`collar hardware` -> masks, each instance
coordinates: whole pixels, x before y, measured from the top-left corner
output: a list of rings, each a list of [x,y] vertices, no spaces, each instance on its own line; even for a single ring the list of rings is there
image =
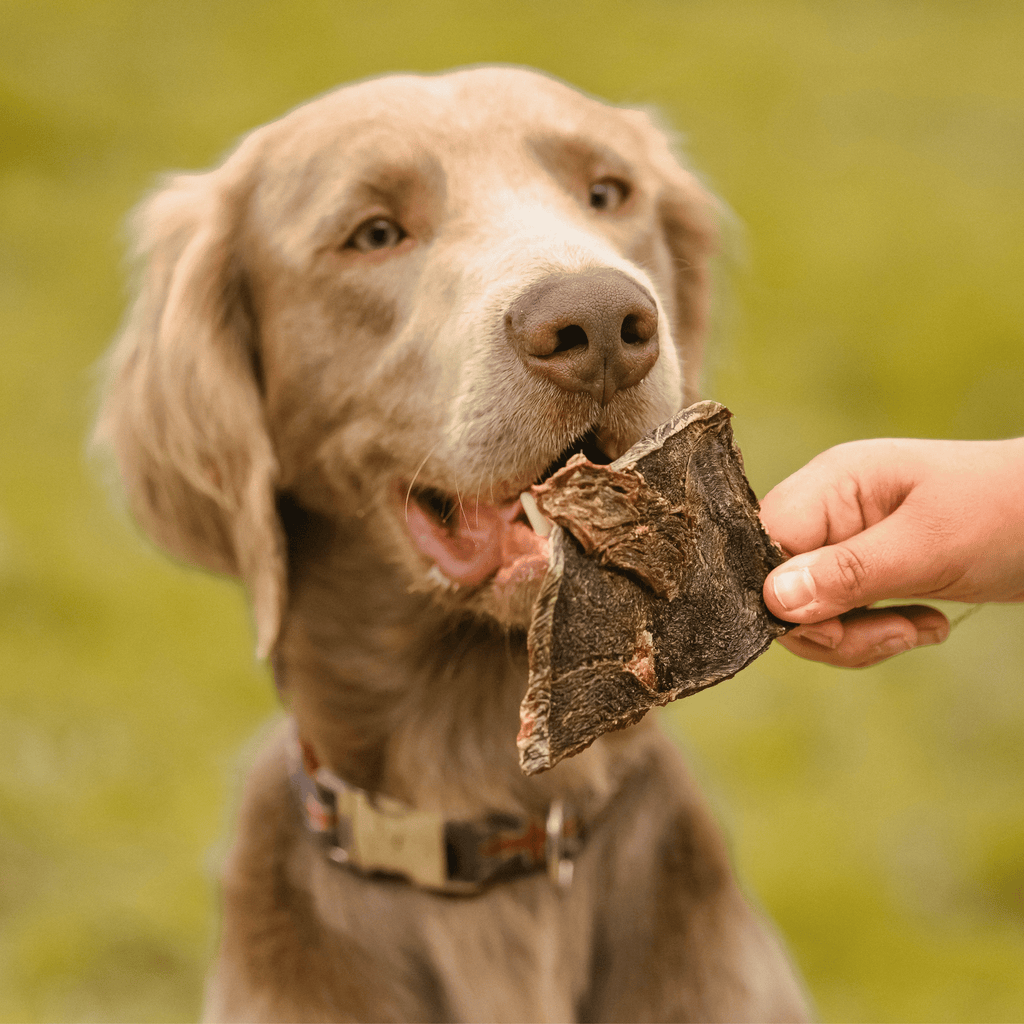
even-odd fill
[[[290,772],[307,828],[323,842],[328,859],[359,873],[397,876],[426,889],[450,893],[473,894],[493,883],[542,870],[560,890],[570,887],[575,859],[583,846],[583,821],[560,800],[553,801],[545,816],[521,816],[497,812],[471,820],[446,820],[437,812],[419,810],[394,799],[351,786],[328,769],[307,764],[294,728],[289,746]]]

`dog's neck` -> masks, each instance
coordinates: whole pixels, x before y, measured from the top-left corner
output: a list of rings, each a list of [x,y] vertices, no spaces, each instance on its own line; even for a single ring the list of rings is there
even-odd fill
[[[283,515],[289,543],[289,606],[275,658],[275,671],[283,698],[295,716],[302,739],[314,749],[317,759],[353,785],[447,813],[543,808],[550,787],[523,778],[518,767],[515,739],[518,728],[518,707],[527,683],[526,637],[470,617],[454,617],[426,594],[410,593],[399,568],[382,565],[372,554],[360,523],[334,521],[292,506]]]

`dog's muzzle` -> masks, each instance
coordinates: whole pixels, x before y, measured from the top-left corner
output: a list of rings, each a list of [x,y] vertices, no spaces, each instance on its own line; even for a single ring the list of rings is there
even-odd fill
[[[402,802],[354,787],[323,767],[307,772],[294,722],[288,746],[289,770],[307,828],[322,842],[329,860],[361,874],[398,877],[425,889],[454,894],[476,894],[494,883],[545,870],[554,885],[564,890],[571,884],[575,860],[584,842],[584,822],[560,800],[553,801],[546,816],[520,816],[496,812],[472,820],[446,820],[438,813],[414,809]]]

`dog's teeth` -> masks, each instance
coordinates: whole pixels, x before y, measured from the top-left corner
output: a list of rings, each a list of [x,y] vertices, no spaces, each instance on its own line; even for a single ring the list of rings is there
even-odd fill
[[[535,532],[542,537],[546,537],[550,535],[553,525],[540,511],[532,494],[525,490],[520,496],[521,503],[529,521]]]
[[[453,581],[446,576],[435,563],[426,574],[426,578],[444,589],[449,590],[458,588],[458,584]]]

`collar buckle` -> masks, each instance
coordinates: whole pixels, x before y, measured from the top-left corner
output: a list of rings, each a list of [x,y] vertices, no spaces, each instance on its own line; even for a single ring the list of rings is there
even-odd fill
[[[436,812],[416,810],[388,797],[370,794],[349,785],[322,766],[316,772],[313,782],[320,795],[318,806],[330,808],[321,820],[327,827],[320,830],[329,841],[328,857],[338,863],[344,864],[362,872],[401,875],[421,886],[429,888],[443,888],[447,880],[443,818]]]
[[[417,810],[399,801],[354,787],[326,768],[306,764],[295,732],[289,747],[290,770],[309,830],[323,841],[328,859],[362,873],[400,876],[423,888],[450,893],[469,894],[479,892],[492,882],[544,869],[552,883],[562,891],[571,886],[575,858],[583,844],[583,824],[559,798],[552,802],[545,817],[523,817],[496,813],[471,821],[447,821],[437,812]]]

